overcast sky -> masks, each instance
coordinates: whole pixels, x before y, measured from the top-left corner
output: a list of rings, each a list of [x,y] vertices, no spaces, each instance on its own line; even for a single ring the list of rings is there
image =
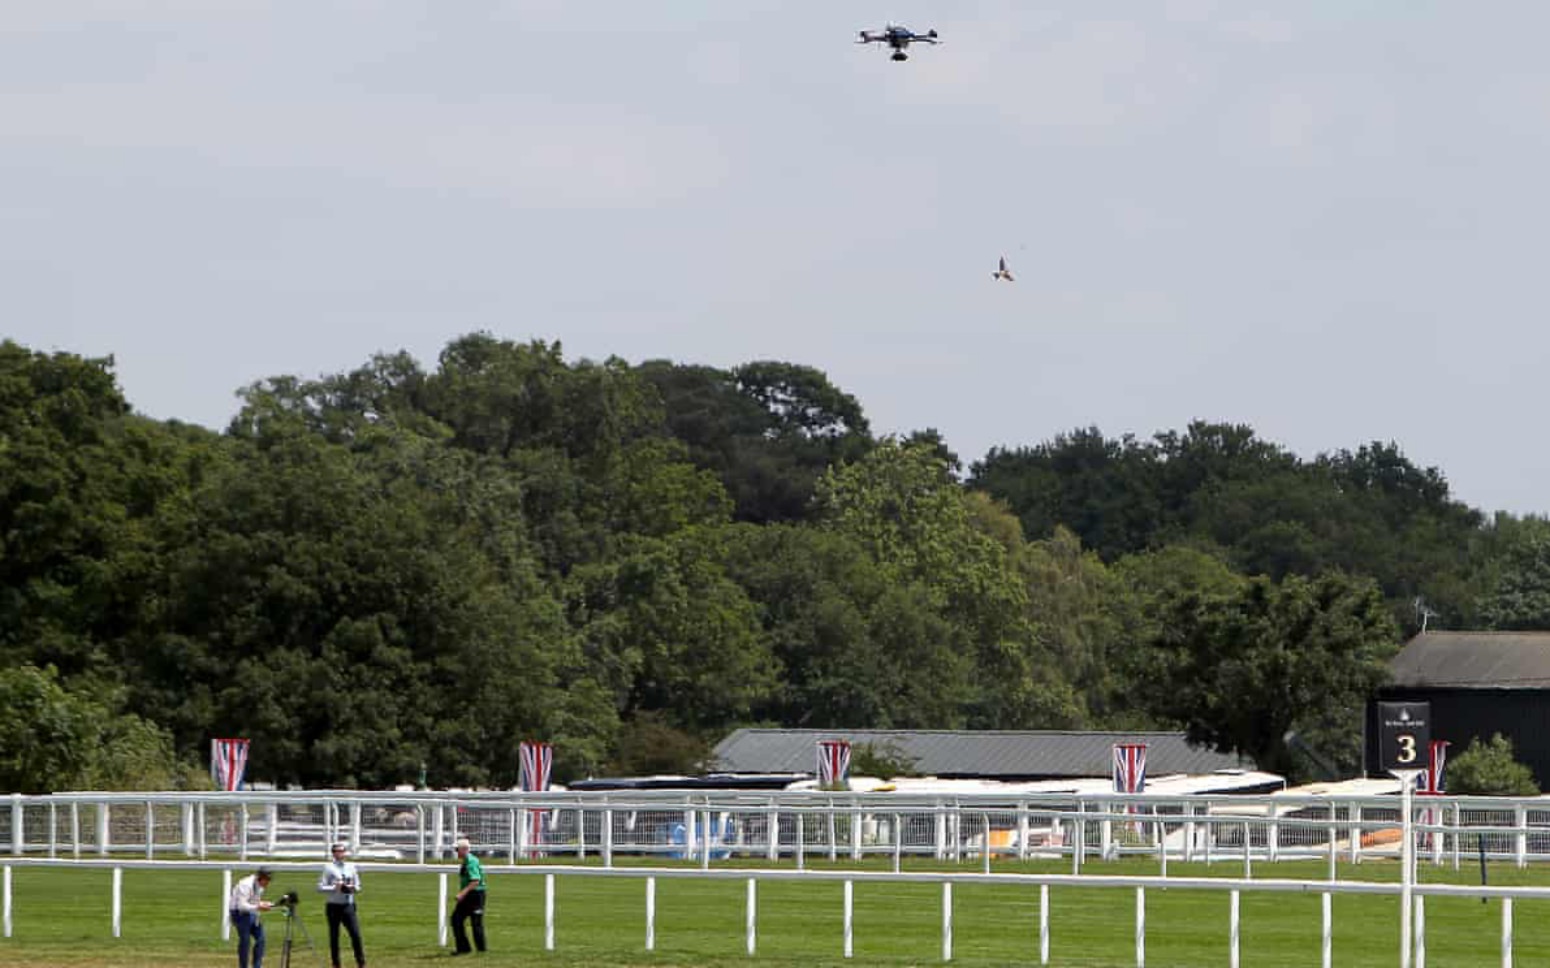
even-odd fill
[[[235,390],[267,375],[340,373],[382,350],[407,349],[431,370],[447,341],[467,332],[561,341],[568,358],[668,359],[726,367],[761,358],[812,364],[858,398],[880,434],[935,426],[968,462],[995,446],[1033,445],[1082,425],[1145,437],[1201,419],[1241,422],[1302,456],[1393,439],[1417,465],[1441,467],[1458,498],[1486,510],[1550,512],[1550,450],[1541,434],[1546,381],[1546,228],[1550,223],[1550,3],[1353,0],[1136,2],[731,0],[356,0],[61,0],[0,4],[0,332],[34,349],[116,356],[120,384],[137,411],[222,428],[237,409]],[[899,64],[854,37],[893,18],[944,40]],[[990,278],[1005,253],[1017,282]]]

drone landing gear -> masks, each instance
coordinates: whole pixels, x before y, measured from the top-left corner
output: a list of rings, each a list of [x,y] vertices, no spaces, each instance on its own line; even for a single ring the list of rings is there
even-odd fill
[[[900,50],[894,52],[891,56],[891,60],[900,62],[908,60],[908,56],[904,51]]]

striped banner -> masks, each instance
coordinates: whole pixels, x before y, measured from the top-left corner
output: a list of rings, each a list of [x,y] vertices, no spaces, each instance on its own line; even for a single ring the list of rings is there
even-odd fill
[[[1417,777],[1417,793],[1424,795],[1441,795],[1444,791],[1444,769],[1446,757],[1446,750],[1450,743],[1445,740],[1432,740],[1429,745],[1429,760],[1428,769]]]
[[[524,741],[519,744],[519,789],[525,792],[544,792],[549,788],[553,762],[553,748],[551,743],[532,741]],[[533,846],[542,842],[542,828],[546,810],[528,810],[529,836],[528,843]],[[529,856],[539,856],[536,852]]]
[[[843,740],[820,740],[817,744],[817,776],[820,787],[826,789],[847,786],[851,755],[851,743]]]
[[[1441,796],[1444,792],[1444,770],[1447,747],[1451,744],[1445,740],[1432,740],[1429,745],[1429,761],[1427,769],[1416,778],[1417,796]],[[1431,825],[1437,823],[1441,816],[1441,811],[1434,808],[1427,808],[1422,812],[1421,819],[1422,824]],[[1420,839],[1423,847],[1431,848],[1436,842],[1433,832],[1425,832]]]
[[[229,792],[238,790],[242,782],[249,753],[250,741],[244,738],[216,738],[211,740],[211,775],[218,789]]]
[[[1113,748],[1113,785],[1115,793],[1145,793],[1146,744],[1115,744]]]
[[[1145,792],[1146,744],[1115,744],[1113,748],[1113,780],[1114,792],[1132,794]],[[1132,822],[1129,826],[1138,833],[1142,830],[1139,822]],[[1138,808],[1130,805],[1125,812],[1137,814]]]

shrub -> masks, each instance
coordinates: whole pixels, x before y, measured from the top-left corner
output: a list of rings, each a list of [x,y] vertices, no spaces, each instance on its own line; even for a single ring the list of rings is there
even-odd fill
[[[1536,796],[1540,791],[1530,768],[1514,759],[1512,742],[1497,732],[1487,744],[1474,737],[1464,752],[1450,759],[1445,770],[1444,789],[1447,793],[1463,795]]]

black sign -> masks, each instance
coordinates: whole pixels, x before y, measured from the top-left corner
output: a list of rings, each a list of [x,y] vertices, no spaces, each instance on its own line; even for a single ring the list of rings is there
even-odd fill
[[[1420,771],[1426,769],[1428,764],[1430,736],[1430,723],[1429,702],[1379,702],[1378,707],[1378,719],[1381,768],[1386,771],[1411,770]]]

